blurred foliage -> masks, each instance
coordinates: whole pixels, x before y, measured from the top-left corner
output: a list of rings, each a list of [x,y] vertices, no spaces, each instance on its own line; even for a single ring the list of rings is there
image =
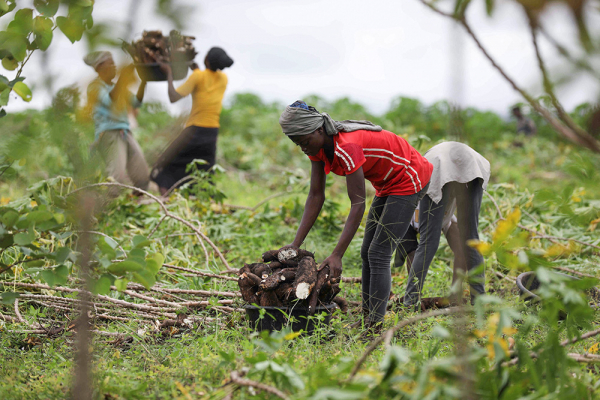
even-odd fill
[[[0,30],[0,58],[3,68],[7,71],[16,71],[14,78],[10,79],[0,74],[0,117],[6,115],[6,111],[2,107],[8,104],[10,93],[13,91],[26,102],[32,101],[32,93],[29,87],[23,82],[25,78],[21,74],[26,63],[35,51],[47,51],[53,39],[54,33],[57,27],[73,44],[81,39],[84,32],[93,27],[93,20],[92,15],[94,0],[33,0],[34,8],[17,7],[17,0],[0,0],[0,23],[7,23],[5,30]]]

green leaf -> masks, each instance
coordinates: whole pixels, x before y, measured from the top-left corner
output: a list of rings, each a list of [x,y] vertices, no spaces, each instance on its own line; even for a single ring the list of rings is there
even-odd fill
[[[11,90],[11,88],[5,88],[0,94],[0,106],[4,106],[8,104],[9,97]]]
[[[160,253],[153,253],[146,258],[146,268],[152,275],[156,275],[162,266],[164,261],[164,256]]]
[[[60,16],[56,18],[56,22],[59,28],[72,43],[74,43],[82,38],[83,33],[85,29],[81,21],[73,20],[75,19]]]
[[[128,280],[126,279],[118,279],[114,281],[114,285],[115,285],[118,291],[123,291],[127,289]]]
[[[31,101],[32,97],[32,95],[31,91],[27,85],[22,82],[18,82],[14,84],[13,89],[23,100],[27,102]]]
[[[28,221],[35,223],[46,221],[53,219],[53,215],[51,212],[43,210],[36,210],[38,211],[33,211],[29,213],[28,213],[26,217]]]
[[[108,244],[107,242],[107,238],[102,237],[98,242],[98,247],[102,254],[106,255],[109,259],[113,259],[116,258],[116,253],[113,247]]]
[[[113,279],[111,275],[105,274],[103,274],[98,280],[94,282],[94,293],[97,294],[105,295],[109,293],[110,293],[110,288],[112,284]]]
[[[108,271],[113,274],[120,276],[124,275],[128,272],[134,272],[143,270],[143,266],[136,262],[127,260],[121,262],[112,264],[108,267]]]
[[[11,71],[15,70],[18,66],[18,61],[11,57],[6,57],[2,59],[2,66],[7,70]]]
[[[24,246],[30,244],[35,240],[36,236],[35,237],[35,232],[31,228],[26,232],[18,233],[14,235],[14,243],[20,246]]]
[[[53,271],[49,270],[46,269],[40,273],[41,278],[50,286],[54,286],[55,282],[55,273],[54,275]]]
[[[53,23],[50,19],[45,17],[37,16],[33,22],[33,31],[35,35],[35,41],[40,49],[40,50],[45,51],[49,46],[52,40],[53,36],[52,27],[53,29]]]
[[[133,278],[134,276],[135,281],[141,284],[148,289],[152,287],[155,283],[156,281],[154,275],[153,275],[147,270],[141,270],[143,271],[135,272],[133,274]]]
[[[0,236],[0,248],[4,249],[9,247],[13,245],[14,243],[14,239],[12,234],[5,234]]]
[[[486,0],[486,11],[489,17],[490,16],[491,16],[493,12],[494,6],[494,0]]]
[[[28,43],[26,36],[21,34],[13,32],[5,31],[0,31],[0,50],[5,50],[9,52],[16,60],[21,61],[25,60]]]
[[[71,249],[67,247],[60,247],[57,251],[56,250],[55,259],[57,263],[61,264],[65,263],[65,262],[71,254]]]
[[[5,212],[0,220],[2,223],[6,228],[10,228],[14,226],[19,217],[19,213],[13,209],[9,209],[9,210]]]
[[[7,31],[14,32],[25,36],[29,34],[32,30],[33,26],[33,10],[29,8],[23,8],[16,12],[13,21],[10,22],[8,26]]]
[[[144,236],[140,235],[136,235],[133,239],[133,244],[135,249],[143,248],[148,246],[153,242],[149,240]]]
[[[0,16],[1,16],[5,14],[9,11],[9,6],[6,0],[0,0]]]
[[[65,265],[60,265],[54,269],[56,284],[61,285],[67,283],[69,274],[69,268]]]
[[[1,294],[2,302],[4,304],[8,305],[13,304],[15,299],[19,297],[20,297],[19,293],[11,292],[5,292]]]
[[[60,0],[34,0],[33,4],[38,11],[42,14],[48,17],[54,16],[58,10],[60,4]]]

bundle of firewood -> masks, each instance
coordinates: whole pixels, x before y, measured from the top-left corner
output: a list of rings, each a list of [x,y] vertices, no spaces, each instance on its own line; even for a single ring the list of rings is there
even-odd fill
[[[264,306],[286,307],[290,306],[306,308],[309,315],[313,315],[319,304],[327,305],[335,302],[343,312],[347,311],[348,305],[347,301],[341,297],[336,297],[340,290],[339,284],[340,278],[333,278],[330,273],[330,267],[326,266],[318,270],[313,253],[290,246],[286,246],[278,250],[267,251],[262,255],[263,263],[246,264],[240,269],[238,282],[243,299],[248,303]]]
[[[196,38],[191,36],[183,36],[178,31],[172,30],[168,36],[163,36],[162,32],[158,30],[156,31],[144,31],[141,39],[130,43],[124,41],[122,46],[125,51],[130,54],[134,62],[141,64],[160,62],[187,62],[193,60],[197,54],[192,42]]]

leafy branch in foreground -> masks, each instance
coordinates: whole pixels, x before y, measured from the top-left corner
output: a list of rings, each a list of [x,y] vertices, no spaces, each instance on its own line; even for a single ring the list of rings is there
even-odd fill
[[[543,78],[543,86],[558,114],[558,118],[530,94],[516,83],[497,62],[483,45],[467,21],[466,14],[468,7],[472,2],[467,0],[455,0],[455,10],[453,14],[443,11],[432,2],[425,0],[418,0],[422,3],[440,15],[454,20],[464,27],[466,31],[483,54],[508,83],[560,134],[568,140],[600,154],[600,143],[586,131],[575,123],[571,117],[565,112],[554,92],[553,84],[550,79],[538,47],[537,34],[540,28],[539,21],[539,16],[549,1],[536,2],[529,4],[524,2],[520,2],[529,21],[533,43],[539,68]],[[591,56],[595,50],[584,21],[583,14],[576,13],[577,26],[580,34],[581,42],[587,54]],[[494,1],[486,1],[488,15],[492,15],[494,8]],[[578,10],[586,8],[593,9],[593,7],[587,7],[586,1],[577,2]],[[567,2],[570,6],[575,3]]]

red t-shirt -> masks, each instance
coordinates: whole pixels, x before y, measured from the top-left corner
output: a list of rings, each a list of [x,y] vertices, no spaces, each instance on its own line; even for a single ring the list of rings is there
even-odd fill
[[[324,170],[327,175],[330,171],[337,175],[344,176],[352,173],[362,166],[365,178],[370,181],[375,189],[378,197],[393,195],[409,195],[419,192],[429,182],[433,169],[433,165],[419,153],[403,138],[389,131],[384,130],[377,132],[361,130],[350,132],[341,132],[333,137],[335,149],[333,161],[329,161],[323,149],[315,156],[308,156],[311,160],[324,162]]]

